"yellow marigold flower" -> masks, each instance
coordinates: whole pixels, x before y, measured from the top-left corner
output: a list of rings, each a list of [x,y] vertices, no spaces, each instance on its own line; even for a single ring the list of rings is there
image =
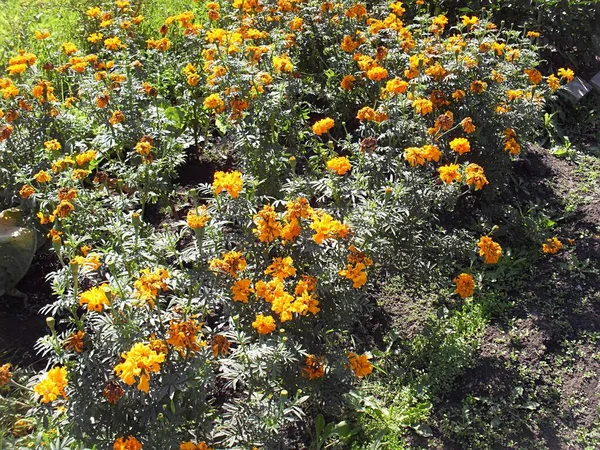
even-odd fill
[[[192,73],[188,75],[187,76],[187,80],[186,80],[189,85],[193,87],[197,86],[200,80],[200,76],[196,73]]]
[[[450,143],[450,148],[457,153],[461,155],[470,151],[471,150],[470,143],[467,138],[454,138]]]
[[[283,258],[279,257],[274,258],[272,264],[268,266],[264,272],[266,275],[270,275],[274,278],[277,278],[282,280],[286,278],[291,277],[296,275],[296,270],[293,266],[293,259],[288,256]]]
[[[255,328],[259,334],[265,335],[273,332],[276,328],[274,318],[270,315],[257,314],[255,320],[252,324],[253,328]]]
[[[208,446],[204,441],[197,444],[196,445],[193,441],[189,441],[181,444],[180,445],[179,450],[213,450],[212,448],[208,447]]]
[[[252,281],[248,279],[242,279],[237,281],[232,285],[231,289],[233,296],[233,300],[244,303],[248,303],[248,299],[250,295],[254,290],[252,287]]]
[[[483,93],[486,89],[487,87],[487,83],[483,81],[479,80],[476,80],[471,83],[470,87],[470,91],[474,93],[479,94]]]
[[[209,266],[210,270],[215,271],[221,271],[226,273],[230,275],[235,278],[237,278],[239,272],[243,271],[246,267],[247,263],[244,257],[240,252],[235,251],[231,251],[223,254],[222,259],[213,259],[209,262]]]
[[[94,287],[84,292],[79,295],[79,304],[82,306],[87,305],[88,312],[89,311],[103,312],[104,307],[110,305],[110,301],[108,295],[107,297],[107,292],[110,292],[106,284],[100,286]]]
[[[64,367],[55,367],[49,371],[41,381],[34,386],[34,392],[41,397],[41,403],[49,403],[55,401],[60,397],[67,398],[65,390],[67,383],[67,369]]]
[[[122,362],[115,367],[115,373],[120,379],[128,385],[133,385],[136,381],[136,377],[140,377],[137,389],[142,391],[148,393],[149,389],[149,385],[150,373],[156,373],[160,371],[160,364],[164,363],[165,355],[152,350],[148,344],[140,343],[135,343],[129,352],[125,352],[121,354]]]
[[[386,82],[385,91],[392,94],[401,94],[405,93],[408,87],[408,82],[404,81],[399,78],[394,78]]]
[[[558,72],[558,76],[567,80],[567,82],[571,82],[574,78],[574,74],[573,70],[566,68],[559,68]]]
[[[517,140],[513,138],[510,138],[505,141],[504,148],[507,151],[512,155],[516,155],[520,153],[521,149],[521,147]]]
[[[154,307],[154,301],[161,292],[169,291],[169,289],[165,281],[170,277],[168,270],[163,268],[156,268],[152,273],[148,267],[140,271],[140,278],[134,282],[134,286],[135,290],[134,295],[141,300],[147,302],[152,307]]]
[[[348,225],[342,223],[336,220],[329,214],[323,212],[315,213],[313,216],[313,221],[310,226],[315,232],[312,239],[318,244],[322,244],[325,240],[331,238],[344,237],[350,232]]]
[[[64,42],[61,47],[62,47],[62,52],[66,55],[70,55],[76,53],[78,50],[76,46],[72,43],[68,42]]]
[[[366,17],[368,14],[366,7],[363,4],[357,3],[345,11],[345,15],[350,18],[361,19],[359,18]]]
[[[4,386],[8,384],[12,378],[12,374],[10,370],[12,364],[8,363],[1,366],[0,367],[0,387]]]
[[[98,43],[103,38],[103,34],[101,33],[91,33],[87,38],[88,42],[92,43],[93,44]]]
[[[369,357],[365,354],[361,355],[358,355],[353,352],[348,353],[349,366],[354,373],[357,377],[361,378],[372,373],[373,367],[369,361]]]
[[[94,150],[89,150],[80,154],[76,155],[75,159],[78,166],[84,166],[84,165],[89,163],[95,159],[96,159],[97,155],[96,151]]]
[[[275,72],[278,73],[284,72],[285,73],[291,73],[293,70],[293,64],[287,54],[284,54],[280,56],[273,56],[273,67]]]
[[[306,377],[310,380],[318,379],[323,377],[325,372],[324,359],[321,357],[313,355],[307,355],[305,362],[305,366],[302,370],[302,375]]]
[[[559,252],[563,245],[561,241],[556,237],[552,237],[546,241],[547,242],[543,244],[542,249],[544,253],[549,254],[555,254]]]
[[[252,217],[257,226],[253,231],[258,237],[261,242],[269,243],[281,236],[282,227],[281,223],[277,219],[277,215],[272,205],[265,205],[257,214]]]
[[[487,264],[493,264],[497,263],[499,259],[502,254],[502,249],[500,245],[487,236],[482,236],[477,245],[480,248],[479,255],[484,257],[484,262]]]
[[[296,31],[301,29],[303,27],[304,21],[301,17],[294,17],[290,22],[290,28],[292,31]]]
[[[520,57],[521,53],[520,49],[507,49],[506,60],[510,62],[516,61]]]
[[[454,181],[461,182],[462,176],[459,171],[459,164],[450,164],[442,166],[438,168],[440,178],[445,184],[450,184]]]
[[[85,332],[81,331],[78,331],[71,334],[67,339],[64,344],[64,348],[67,350],[71,350],[80,353],[83,351]]]
[[[356,78],[352,75],[345,75],[342,80],[340,84],[343,90],[351,90],[356,80]]]
[[[64,188],[60,188],[57,194],[57,198],[61,201],[71,201],[78,197],[77,196],[77,190],[73,188],[72,188],[62,187]]]
[[[121,48],[125,47],[125,46],[118,37],[111,37],[113,38],[108,38],[104,40],[104,45],[107,50],[118,50]]]
[[[528,77],[529,82],[534,85],[538,85],[542,82],[543,78],[542,74],[536,69],[525,69],[524,72]]]
[[[214,176],[213,187],[213,191],[217,194],[223,191],[227,191],[233,199],[238,197],[243,185],[242,176],[241,172],[237,171],[227,172],[217,171]]]
[[[43,40],[49,38],[51,34],[48,30],[36,30],[34,34],[36,40]]]
[[[540,37],[540,33],[535,31],[530,31],[527,33],[527,37],[532,38],[538,38]]]
[[[475,287],[475,282],[473,278],[470,274],[465,273],[461,273],[461,274],[454,278],[453,282],[456,284],[455,292],[463,298],[471,297],[473,295]]]
[[[212,353],[214,357],[218,357],[220,355],[225,355],[229,354],[230,343],[226,337],[220,334],[217,334],[212,337],[211,342],[211,347]]]
[[[30,185],[25,185],[20,189],[19,193],[20,195],[23,199],[27,199],[31,197],[36,191],[34,187]]]
[[[214,93],[205,98],[203,104],[206,109],[212,110],[216,113],[222,112],[225,108],[225,104],[218,93]]]
[[[55,139],[43,143],[45,149],[49,151],[58,151],[62,149],[62,147],[60,143]]]
[[[469,16],[463,15],[462,17],[461,15],[462,23],[465,26],[469,26],[472,28],[478,24],[479,23],[479,19],[475,16],[467,17]]]
[[[195,320],[179,321],[175,320],[171,320],[169,324],[167,343],[175,347],[181,354],[188,350],[192,352],[198,351],[207,344],[204,341],[198,342],[198,334],[202,334],[202,324],[200,324]]]
[[[554,91],[558,90],[560,87],[560,80],[553,74],[552,73],[546,80],[549,87]]]
[[[335,123],[334,119],[328,117],[323,119],[322,119],[314,123],[312,127],[313,132],[317,135],[322,135],[326,133],[331,129],[334,127]]]
[[[473,123],[472,118],[468,117],[461,121],[461,125],[464,131],[468,134],[475,132],[476,128],[474,124]]]
[[[489,183],[484,173],[484,169],[480,166],[472,163],[467,166],[465,170],[465,180],[467,184],[475,186],[475,190],[479,190]]]
[[[412,102],[412,106],[417,114],[420,114],[424,116],[432,112],[433,110],[433,104],[430,100],[422,98],[419,97]]]
[[[140,441],[133,437],[129,435],[126,439],[122,437],[118,438],[114,443],[113,448],[115,450],[142,450],[143,447]]]
[[[385,68],[378,66],[376,66],[369,69],[368,70],[366,74],[367,78],[373,81],[379,81],[387,78],[388,76],[388,72]]]
[[[337,157],[330,159],[327,163],[327,168],[332,171],[341,176],[345,174],[350,170],[351,170],[352,166],[348,158],[344,156]]]
[[[189,211],[187,215],[187,223],[190,228],[195,229],[199,229],[205,227],[209,220],[210,220],[210,216],[207,211],[207,208],[204,204],[198,207]]]

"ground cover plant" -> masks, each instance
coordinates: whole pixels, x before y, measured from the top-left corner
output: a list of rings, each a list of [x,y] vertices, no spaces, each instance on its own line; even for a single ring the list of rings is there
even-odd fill
[[[0,208],[19,222],[0,222],[0,238],[20,228],[28,244],[0,239],[0,290],[19,302],[31,300],[18,283],[34,249],[49,256],[47,282],[52,294],[41,308],[48,332],[35,344],[43,367],[0,365],[0,387],[4,404],[0,441],[14,447],[126,449],[289,448],[394,448],[443,446],[445,438],[461,448],[513,447],[523,437],[510,434],[529,418],[517,413],[502,425],[485,407],[496,400],[468,399],[475,415],[449,400],[461,378],[479,365],[477,356],[499,320],[508,316],[517,287],[533,277],[538,260],[548,262],[577,245],[553,233],[554,222],[539,205],[549,197],[541,194],[522,199],[522,176],[540,150],[529,146],[543,129],[546,104],[575,74],[568,66],[541,73],[538,32],[494,23],[491,14],[465,15],[452,22],[423,2],[336,3],[293,0],[173,3],[165,11],[159,2],[74,2],[72,21],[80,32],[71,38],[55,33],[51,25],[29,30],[28,47],[11,47],[0,83]],[[522,374],[526,386],[505,401],[532,412],[539,397],[551,404],[549,394],[533,392],[540,373]],[[593,446],[595,441],[593,420],[579,430],[579,442]],[[592,279],[581,283],[589,307],[596,308]],[[578,336],[584,346],[594,346],[594,333]],[[586,262],[566,260],[565,275]],[[568,359],[558,357],[547,364],[562,368]]]

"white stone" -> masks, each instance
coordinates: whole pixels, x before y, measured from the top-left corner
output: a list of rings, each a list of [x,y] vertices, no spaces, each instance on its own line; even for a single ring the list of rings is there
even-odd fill
[[[571,82],[564,86],[561,92],[566,95],[569,99],[575,103],[582,99],[585,96],[592,90],[592,86],[582,79],[576,76]]]
[[[592,79],[590,82],[593,87],[597,90],[600,91],[600,72],[598,72]]]

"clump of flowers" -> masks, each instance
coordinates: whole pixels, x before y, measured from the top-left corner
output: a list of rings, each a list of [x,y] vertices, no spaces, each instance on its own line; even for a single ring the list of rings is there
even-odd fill
[[[542,249],[544,253],[553,255],[559,252],[561,249],[563,245],[561,241],[556,237],[551,237],[553,238],[549,238],[542,246]]]
[[[237,171],[227,172],[217,171],[214,176],[213,187],[215,194],[219,194],[221,192],[226,191],[230,194],[232,198],[237,198],[242,189],[243,184],[241,172]]]
[[[170,276],[168,270],[163,268],[156,268],[152,273],[149,268],[145,268],[141,272],[139,279],[134,282],[135,291],[134,295],[141,300],[147,303],[152,307],[154,307],[154,302],[159,294],[169,290],[166,281]]]
[[[55,367],[49,371],[41,381],[34,386],[34,392],[41,397],[41,403],[49,403],[54,401],[61,397],[66,399],[67,395],[65,389],[68,383],[67,376],[67,371],[66,367]]]

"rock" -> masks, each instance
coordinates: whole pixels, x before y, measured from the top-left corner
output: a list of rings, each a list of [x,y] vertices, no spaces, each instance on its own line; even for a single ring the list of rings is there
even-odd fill
[[[579,77],[576,76],[571,82],[566,85],[559,91],[568,98],[574,103],[578,102],[592,90],[592,87],[585,81]]]
[[[598,72],[592,79],[590,82],[593,87],[594,88],[598,91],[600,91],[600,72]]]

